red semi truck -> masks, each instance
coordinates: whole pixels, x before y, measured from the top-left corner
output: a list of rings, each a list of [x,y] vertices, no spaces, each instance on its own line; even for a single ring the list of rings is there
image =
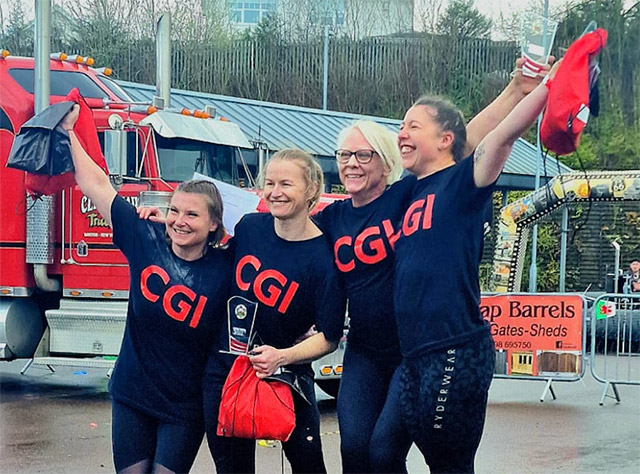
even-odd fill
[[[53,196],[36,199],[26,193],[23,172],[5,167],[15,137],[24,123],[34,115],[34,58],[12,57],[4,50],[0,55],[0,213],[0,360],[29,359],[29,363],[48,366],[112,367],[119,350],[125,323],[128,292],[128,267],[125,258],[113,244],[111,231],[88,198],[77,187],[65,189]],[[70,90],[77,87],[92,110],[112,182],[120,194],[134,204],[160,204],[180,181],[191,178],[195,171],[240,187],[253,182],[240,150],[254,148],[236,124],[212,117],[205,111],[179,111],[157,110],[148,104],[135,104],[105,71],[93,68],[85,58],[56,54],[50,60],[50,103],[62,101]],[[315,363],[318,385],[335,395],[341,371],[341,351]]]

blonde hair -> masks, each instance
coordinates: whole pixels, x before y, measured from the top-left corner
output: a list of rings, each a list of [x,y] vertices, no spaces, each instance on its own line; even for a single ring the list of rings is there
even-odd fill
[[[315,184],[316,188],[313,194],[308,201],[309,211],[312,211],[318,203],[324,188],[324,179],[323,172],[318,162],[308,153],[302,150],[296,149],[285,149],[277,152],[269,159],[259,177],[259,187],[264,188],[265,179],[267,170],[270,164],[275,161],[286,161],[295,162],[302,169],[304,178],[306,183],[306,187],[305,191],[308,192],[313,189]]]
[[[397,134],[377,123],[370,120],[358,120],[351,125],[341,130],[337,138],[337,149],[341,149],[348,136],[355,130],[359,130],[372,148],[380,157],[384,165],[389,171],[387,178],[387,184],[391,184],[398,180],[402,172],[401,156],[397,144]]]

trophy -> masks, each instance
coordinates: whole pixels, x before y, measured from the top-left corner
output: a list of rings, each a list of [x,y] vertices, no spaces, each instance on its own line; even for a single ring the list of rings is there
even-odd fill
[[[240,296],[233,296],[227,301],[228,325],[228,332],[229,350],[219,352],[235,355],[247,355],[253,342],[254,336],[254,326],[258,303],[249,300]]]
[[[543,67],[547,64],[557,29],[558,23],[540,15],[531,13],[522,17],[521,42],[521,52],[526,61],[523,67],[523,74],[530,77],[534,77],[540,73]]]

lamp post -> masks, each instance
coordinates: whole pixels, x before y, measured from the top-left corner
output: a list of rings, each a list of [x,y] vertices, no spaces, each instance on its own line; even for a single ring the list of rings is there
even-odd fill
[[[532,235],[531,262],[529,274],[529,292],[533,293],[537,291],[537,265],[536,261],[537,257],[537,248],[538,226],[537,224],[533,226]],[[540,186],[540,180],[542,153],[540,138],[540,129],[542,118],[542,114],[540,114],[538,118],[537,127],[537,154],[536,167],[535,184],[534,184],[536,191]],[[549,7],[548,0],[545,0],[544,7],[544,11],[543,15],[545,19],[548,18],[548,9]],[[545,20],[542,27],[546,30],[547,24]],[[546,34],[543,34],[543,38],[546,38]]]

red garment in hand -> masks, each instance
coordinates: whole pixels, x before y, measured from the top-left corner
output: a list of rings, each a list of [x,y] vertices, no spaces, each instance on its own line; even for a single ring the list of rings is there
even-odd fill
[[[236,359],[224,384],[219,411],[217,432],[218,436],[287,441],[295,427],[295,412],[292,391],[289,385],[283,382],[259,379],[248,357],[240,356]]]
[[[565,155],[573,152],[577,149],[580,138],[589,116],[590,78],[590,61],[593,56],[599,53],[606,43],[607,33],[604,29],[599,29],[585,34],[576,40],[568,49],[552,81],[548,82],[549,94],[540,129],[541,140],[545,147],[559,155]]]

